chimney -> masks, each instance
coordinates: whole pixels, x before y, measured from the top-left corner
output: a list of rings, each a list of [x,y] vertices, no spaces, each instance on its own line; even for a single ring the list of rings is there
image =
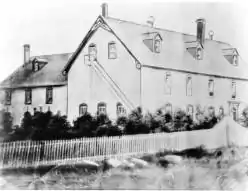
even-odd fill
[[[102,15],[104,18],[108,17],[108,4],[106,3],[104,3],[101,5],[102,9]]]
[[[209,34],[209,39],[212,40],[213,40],[214,33],[211,29],[208,34]]]
[[[30,59],[30,45],[29,44],[25,44],[24,47],[24,65],[28,64]]]
[[[202,47],[204,45],[205,37],[205,24],[206,22],[204,18],[200,18],[196,20],[197,26],[197,41],[201,43]]]
[[[154,27],[155,18],[153,16],[149,16],[147,20],[147,22],[148,26],[153,27]]]

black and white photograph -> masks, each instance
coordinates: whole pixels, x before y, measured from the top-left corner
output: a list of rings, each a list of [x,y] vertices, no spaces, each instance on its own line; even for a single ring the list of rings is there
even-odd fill
[[[0,2],[0,190],[225,190],[248,191],[248,3],[240,1],[168,1],[150,0],[142,1],[120,0],[116,1],[106,0],[35,0],[10,0]]]

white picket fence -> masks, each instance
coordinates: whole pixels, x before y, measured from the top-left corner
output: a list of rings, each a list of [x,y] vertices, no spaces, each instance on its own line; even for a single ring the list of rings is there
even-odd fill
[[[177,149],[179,145],[178,137],[167,133],[160,133],[156,134],[151,134],[127,136],[105,137],[84,138],[69,140],[36,141],[21,141],[0,143],[0,168],[13,168],[24,167],[53,165],[63,163],[72,164],[79,163],[84,160],[99,161],[105,158],[114,158],[123,159],[129,156],[133,156],[146,153],[153,153],[163,149]]]

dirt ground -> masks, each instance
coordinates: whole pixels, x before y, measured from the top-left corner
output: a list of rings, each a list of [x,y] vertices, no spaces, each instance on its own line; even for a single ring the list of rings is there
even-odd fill
[[[1,171],[0,188],[1,190],[10,189],[21,190],[37,189],[41,190],[46,189],[60,190],[69,189],[198,189],[211,190],[209,189],[225,190],[232,189],[242,191],[248,190],[248,160],[241,156],[248,149],[236,148],[229,149],[225,148],[221,148],[222,155],[210,158],[206,157],[198,159],[187,157],[183,157],[181,162],[174,164],[170,163],[166,165],[161,165],[161,163],[149,161],[149,166],[129,168],[113,168],[103,172],[100,170],[96,171],[93,169],[89,170],[88,168],[80,166],[64,166],[51,168],[38,173],[33,171],[18,170],[12,171]]]

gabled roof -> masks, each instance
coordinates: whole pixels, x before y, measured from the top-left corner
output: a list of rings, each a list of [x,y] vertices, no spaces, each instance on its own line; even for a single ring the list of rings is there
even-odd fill
[[[63,85],[67,84],[67,80],[66,76],[62,75],[62,71],[69,59],[69,57],[73,54],[69,53],[64,53],[66,54],[62,54],[44,55],[31,57],[29,63],[21,66],[8,77],[0,84],[0,88],[19,88],[28,87],[49,86],[54,86]],[[47,65],[46,63],[39,71],[34,72],[32,66],[32,61],[34,60],[47,61]]]
[[[243,61],[241,57],[239,59],[239,66],[237,67],[230,64],[225,58],[222,51],[224,49],[229,49],[233,48],[230,44],[213,40],[205,39],[204,50],[204,55],[202,60],[197,60],[186,50],[189,45],[188,42],[196,43],[196,36],[163,29],[150,27],[150,26],[108,17],[107,19],[99,15],[98,20],[102,18],[102,22],[110,28],[110,29],[123,44],[132,55],[144,66],[155,67],[189,72],[233,78],[248,80],[248,65]],[[161,53],[154,53],[148,49],[143,42],[145,33],[159,34],[163,40],[162,41]],[[94,31],[95,30],[90,30],[74,54],[68,62],[64,70],[68,72],[71,66],[79,53],[83,48]],[[94,24],[91,28],[94,28]]]

